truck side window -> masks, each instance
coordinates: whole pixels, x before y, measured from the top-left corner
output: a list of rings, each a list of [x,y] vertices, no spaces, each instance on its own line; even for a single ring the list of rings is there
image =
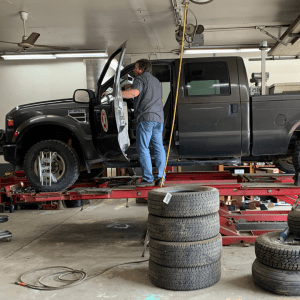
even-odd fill
[[[185,81],[185,96],[198,96],[221,95],[230,95],[230,85],[229,81],[228,70],[226,62],[195,62],[191,63],[186,63],[184,67]]]

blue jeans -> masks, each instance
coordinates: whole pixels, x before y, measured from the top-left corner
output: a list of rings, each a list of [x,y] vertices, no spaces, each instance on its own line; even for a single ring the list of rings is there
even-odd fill
[[[165,164],[166,160],[166,156],[165,151],[163,145],[162,135],[163,129],[163,124],[153,121],[148,121],[144,122],[137,123],[136,140],[137,149],[139,156],[140,163],[142,170],[142,174],[143,180],[151,183],[154,179],[152,172],[152,166],[150,153],[149,148],[150,140],[154,149],[155,163],[158,174],[155,176],[155,180],[162,178]]]

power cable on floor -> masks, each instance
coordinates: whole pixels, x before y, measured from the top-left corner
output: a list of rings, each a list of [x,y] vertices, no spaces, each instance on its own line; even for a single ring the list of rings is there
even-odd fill
[[[104,270],[88,277],[86,272],[82,270],[73,269],[68,267],[60,266],[55,266],[27,272],[21,275],[19,281],[15,282],[15,284],[38,290],[57,290],[77,285],[82,282],[96,277],[115,267],[131,264],[147,262],[149,259],[146,260],[129,262],[115,265]],[[60,269],[61,271],[48,274],[42,276],[38,279],[39,285],[30,284],[23,279],[30,274],[49,270],[51,269]],[[27,246],[44,235],[64,222],[75,216],[75,215],[89,207],[91,204],[83,209],[83,207],[74,214],[53,227],[42,234],[38,237],[9,255],[10,257],[14,253]],[[52,286],[42,282],[46,279],[51,277],[57,277],[53,280],[55,280],[63,285],[57,286]],[[77,279],[73,280],[74,279],[64,279],[62,278],[73,274],[77,274],[81,276]],[[65,285],[61,283],[66,282]]]
[[[82,282],[96,277],[116,267],[131,264],[147,262],[149,259],[145,260],[124,263],[113,266],[106,269],[94,275],[88,277],[86,272],[82,270],[78,270],[62,266],[55,266],[37,270],[30,271],[25,273],[20,277],[20,281],[14,283],[15,284],[38,290],[57,290],[77,285]],[[30,284],[24,280],[25,277],[33,273],[50,270],[51,269],[60,269],[61,271],[48,274],[42,276],[38,279],[39,285]],[[47,278],[51,277],[55,277],[54,281],[55,280],[63,285],[55,286],[47,284],[43,281]],[[64,279],[62,278],[73,274],[77,274],[81,276],[77,279]]]

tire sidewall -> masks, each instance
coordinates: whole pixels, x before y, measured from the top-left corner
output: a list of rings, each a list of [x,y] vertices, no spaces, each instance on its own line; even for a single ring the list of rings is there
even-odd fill
[[[258,261],[263,264],[277,269],[288,270],[300,270],[300,261],[299,257],[300,251],[300,245],[295,245],[287,244],[278,240],[282,231],[276,231],[263,234],[258,237],[255,242],[255,253]]]
[[[162,217],[194,217],[208,215],[219,211],[219,192],[216,188],[194,184],[195,185],[189,184],[187,185],[178,185],[160,188],[151,190],[148,194],[148,209],[150,214]],[[164,203],[163,201],[168,192],[172,195],[169,204]]]
[[[286,173],[287,174],[295,174],[295,168],[293,164],[290,164],[285,161],[285,160],[278,158],[280,159],[277,159],[274,163],[277,168],[281,171]]]

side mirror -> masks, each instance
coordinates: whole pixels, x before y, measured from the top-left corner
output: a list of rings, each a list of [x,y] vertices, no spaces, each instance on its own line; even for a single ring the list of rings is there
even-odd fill
[[[77,89],[79,90],[75,90],[73,97],[73,98],[75,102],[84,103],[89,103],[91,99],[93,99],[95,98],[95,94],[92,90],[84,89]]]

